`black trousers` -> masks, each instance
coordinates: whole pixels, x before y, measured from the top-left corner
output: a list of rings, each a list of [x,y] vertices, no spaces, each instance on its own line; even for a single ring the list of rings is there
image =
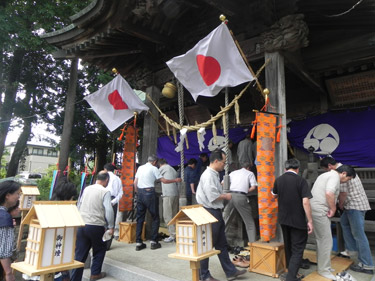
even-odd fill
[[[105,231],[105,226],[88,225],[84,225],[86,226],[78,228],[77,233],[75,253],[75,260],[82,262],[86,261],[89,251],[92,247],[93,254],[91,268],[91,275],[97,275],[101,273],[102,266],[106,252],[106,244],[102,240],[103,235]],[[81,281],[83,273],[84,267],[72,270],[71,281]]]
[[[282,230],[283,234],[285,251],[286,261],[286,265],[288,269],[288,273],[285,281],[294,281],[298,279],[296,277],[303,258],[303,253],[306,245],[308,234],[306,229],[300,229],[285,225],[281,225]]]

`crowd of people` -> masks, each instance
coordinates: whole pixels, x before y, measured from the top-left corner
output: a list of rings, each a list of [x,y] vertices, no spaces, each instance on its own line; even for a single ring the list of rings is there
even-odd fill
[[[223,215],[223,208],[235,208],[244,222],[248,241],[253,243],[259,238],[252,208],[249,203],[249,198],[257,193],[256,164],[256,144],[250,140],[248,136],[238,144],[236,158],[229,149],[228,153],[218,149],[209,154],[203,153],[197,158],[189,159],[185,168],[185,178],[181,179],[176,169],[169,165],[165,159],[160,159],[152,155],[148,157],[147,163],[138,167],[134,180],[134,189],[136,196],[136,251],[140,251],[148,247],[141,238],[147,210],[150,214],[152,221],[151,228],[150,249],[155,250],[162,247],[159,241],[159,200],[155,188],[155,182],[161,182],[163,215],[164,221],[167,225],[178,212],[180,193],[179,183],[184,181],[187,205],[200,204],[219,221],[212,225],[212,242],[215,249],[220,250],[218,257],[227,278],[232,279],[244,274],[247,270],[238,270],[230,259]],[[309,234],[315,233],[317,251],[317,271],[320,276],[336,281],[331,264],[331,252],[333,244],[330,218],[334,216],[337,210],[341,210],[340,222],[342,227],[345,249],[341,254],[359,261],[349,268],[355,271],[374,275],[374,266],[368,240],[364,230],[365,212],[371,209],[360,178],[351,166],[336,162],[331,156],[320,159],[320,166],[327,171],[317,177],[312,187],[299,175],[300,163],[297,159],[290,159],[285,162],[285,173],[275,179],[272,191],[273,195],[278,198],[278,222],[281,226],[288,272],[281,277],[287,281],[295,281],[302,280],[303,276],[298,273]],[[118,209],[118,203],[122,195],[122,181],[114,174],[115,166],[109,163],[104,166],[104,170],[98,173],[96,183],[86,187],[78,201],[77,206],[86,226],[78,228],[75,255],[75,259],[84,263],[92,249],[91,281],[103,278],[106,274],[101,270],[106,251],[110,248],[111,239],[103,240],[105,236],[118,238],[119,232],[119,223],[123,219]],[[12,181],[6,181],[0,184],[0,259],[6,281],[15,281],[10,265],[14,254],[15,237],[12,216],[17,210],[20,194],[20,184]],[[59,182],[54,190],[51,200],[71,200],[77,197],[77,188],[65,179]],[[73,269],[70,277],[68,272],[62,272],[55,276],[55,280],[67,280],[78,281],[82,279],[83,268]],[[209,270],[209,258],[201,261],[200,280],[215,281]],[[224,191],[222,175],[228,155],[230,159],[229,189]],[[162,241],[166,243],[176,242],[176,229],[174,225],[168,226],[169,236]]]

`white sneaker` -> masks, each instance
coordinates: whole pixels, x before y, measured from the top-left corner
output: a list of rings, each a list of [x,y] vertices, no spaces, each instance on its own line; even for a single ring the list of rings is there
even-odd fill
[[[163,241],[166,243],[168,243],[175,242],[175,238],[171,236],[169,236],[169,237],[164,239]]]
[[[319,272],[317,273],[325,278],[332,280],[337,280],[335,276],[331,273],[321,272]]]
[[[343,251],[339,253],[343,256],[350,257],[349,252],[346,250]]]
[[[356,281],[356,280],[352,275],[351,276],[348,272],[344,271],[343,272],[336,274],[336,280],[339,281]]]

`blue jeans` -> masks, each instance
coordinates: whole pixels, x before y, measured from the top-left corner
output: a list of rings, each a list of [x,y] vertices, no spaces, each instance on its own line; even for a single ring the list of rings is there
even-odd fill
[[[340,219],[341,226],[343,231],[343,235],[345,244],[345,248],[350,251],[354,251],[358,252],[358,258],[361,263],[367,266],[373,266],[372,256],[368,240],[364,230],[364,223],[365,211],[353,210],[344,210],[344,211]]]
[[[222,212],[220,209],[212,209],[206,208],[206,210],[212,214],[218,221],[218,222],[212,224],[212,236],[213,246],[216,250],[220,250],[218,257],[222,267],[226,275],[226,277],[230,277],[234,275],[237,271],[237,270],[231,261],[229,256],[228,249],[228,244],[226,239],[225,230],[225,223],[223,219]],[[204,280],[210,277],[212,277],[208,268],[209,266],[209,258],[201,260],[200,264],[201,268],[200,279]]]
[[[137,211],[136,218],[137,222],[136,231],[136,243],[142,243],[142,239],[141,237],[143,225],[145,219],[147,209],[150,213],[152,218],[152,226],[151,241],[158,242],[158,232],[160,223],[159,212],[159,205],[157,196],[154,188],[146,188],[142,189],[138,188],[137,195],[138,195],[137,200]]]

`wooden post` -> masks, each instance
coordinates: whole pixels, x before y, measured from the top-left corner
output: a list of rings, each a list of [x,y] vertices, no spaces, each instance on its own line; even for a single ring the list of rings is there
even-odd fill
[[[146,163],[148,156],[152,155],[156,155],[157,147],[158,129],[158,125],[157,121],[159,117],[159,113],[153,104],[146,98],[145,104],[150,108],[152,115],[147,113],[144,119],[143,132],[142,144],[141,153],[141,157],[140,157],[142,165]],[[156,105],[159,105],[159,101],[161,92],[157,87],[151,86],[146,89],[146,93],[149,95]],[[151,215],[146,211],[146,238],[150,238],[151,234],[151,230],[152,220]],[[152,116],[156,117],[156,121],[152,117]]]
[[[21,251],[20,250],[22,239],[23,234],[24,230],[24,224],[20,223],[22,224],[20,224],[19,229],[17,243],[16,247],[17,251]],[[22,210],[21,213],[21,222],[24,218],[28,211],[29,210]]]
[[[146,114],[144,121],[143,129],[142,150],[141,148],[142,154],[140,158],[141,160],[141,164],[146,164],[148,156],[156,154],[157,146],[158,130],[158,126],[157,122],[152,118],[151,114]],[[159,105],[160,94],[160,90],[155,86],[151,86],[146,89],[146,93],[152,98],[156,105]],[[145,104],[149,107],[152,114],[157,120],[159,117],[159,113],[153,104],[146,98]]]
[[[284,169],[284,163],[287,159],[287,148],[286,125],[286,104],[285,83],[284,60],[283,56],[278,52],[271,53],[265,53],[265,60],[270,59],[270,63],[266,66],[265,75],[266,73],[266,86],[270,92],[269,97],[270,105],[268,111],[277,113],[282,114],[281,118],[282,126],[280,136],[280,143],[276,143],[275,150],[275,177],[279,176],[283,173]]]
[[[199,273],[200,265],[200,261],[190,261],[190,267],[192,270],[192,281],[199,281]]]

